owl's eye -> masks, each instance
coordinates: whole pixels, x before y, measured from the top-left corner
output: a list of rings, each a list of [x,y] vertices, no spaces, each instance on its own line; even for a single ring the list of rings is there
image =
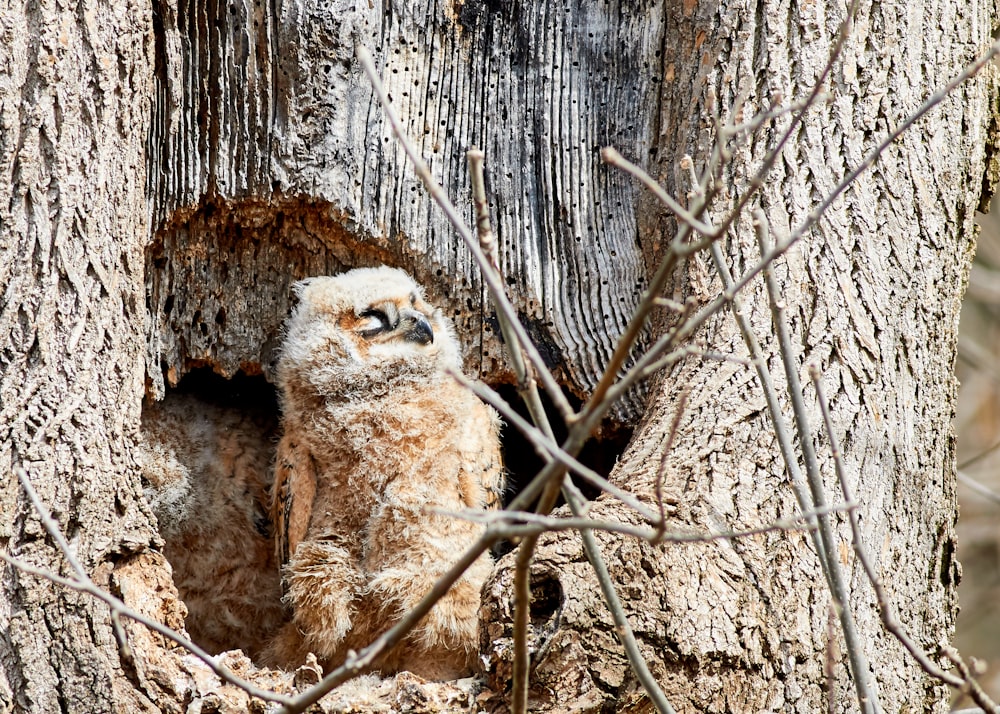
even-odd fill
[[[363,320],[361,329],[359,330],[360,334],[366,337],[370,337],[389,330],[392,326],[388,315],[382,310],[375,308],[369,308],[360,313],[359,317]]]

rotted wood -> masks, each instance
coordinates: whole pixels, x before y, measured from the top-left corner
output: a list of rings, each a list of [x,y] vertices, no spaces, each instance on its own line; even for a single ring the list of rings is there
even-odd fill
[[[157,4],[157,101],[149,147],[152,169],[148,185],[156,234],[147,256],[150,307],[148,388],[156,396],[193,366],[208,364],[224,375],[265,366],[287,306],[288,283],[305,275],[385,262],[409,269],[454,318],[467,355],[467,369],[495,383],[509,380],[495,323],[471,257],[412,173],[354,57],[357,42],[372,50],[398,112],[449,195],[472,216],[465,152],[474,145],[484,150],[501,267],[519,313],[568,391],[582,399],[594,384],[639,296],[645,268],[638,240],[633,182],[600,162],[599,149],[611,143],[631,157],[644,158],[652,147],[663,27],[659,2],[463,3],[314,3],[182,0]],[[637,396],[617,413],[620,420],[635,417],[640,405]]]

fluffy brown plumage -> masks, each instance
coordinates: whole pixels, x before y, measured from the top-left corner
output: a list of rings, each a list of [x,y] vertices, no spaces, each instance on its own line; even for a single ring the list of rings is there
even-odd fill
[[[276,372],[281,395],[283,435],[278,447],[272,508],[277,547],[292,621],[280,631],[264,658],[283,667],[294,667],[312,650],[328,668],[341,663],[349,649],[362,649],[418,602],[436,581],[483,532],[483,526],[437,512],[494,506],[503,483],[495,412],[455,382],[446,369],[460,370],[460,352],[448,320],[424,302],[420,288],[402,271],[383,267],[306,280],[296,285],[299,303],[289,320]],[[429,678],[448,679],[469,673],[476,653],[480,589],[492,567],[486,554],[469,569],[403,644],[377,665],[384,673],[405,669]]]
[[[147,487],[146,494],[158,518],[165,554],[171,564],[178,592],[188,609],[186,627],[193,640],[212,653],[239,648],[254,658],[286,620],[268,520],[270,467],[274,451],[275,422],[265,414],[221,407],[187,395],[171,394],[162,402],[146,406],[142,419],[143,440],[137,454]]]

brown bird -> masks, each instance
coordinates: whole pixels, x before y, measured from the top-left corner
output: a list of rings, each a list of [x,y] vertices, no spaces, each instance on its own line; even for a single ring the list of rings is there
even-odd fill
[[[341,664],[349,650],[361,650],[411,609],[484,531],[484,526],[445,513],[496,506],[504,481],[499,449],[497,414],[451,378],[447,370],[461,370],[460,349],[449,321],[424,301],[421,289],[402,271],[383,267],[303,280],[295,288],[299,302],[287,324],[276,372],[282,408],[282,435],[277,452],[272,506],[277,558],[284,564],[282,575],[293,622],[283,627],[265,654],[265,660],[287,668],[297,666],[311,650],[327,668]],[[492,566],[488,554],[478,559],[401,644],[377,665],[385,673],[405,669],[430,679],[451,679],[470,673],[477,651],[480,590]]]
[[[287,618],[281,602],[281,585],[273,555],[273,541],[267,512],[276,425],[273,415],[212,404],[188,394],[169,394],[163,402],[146,405],[142,418],[142,440],[136,453],[146,484],[146,496],[158,518],[159,529],[178,592],[188,609],[185,626],[193,640],[212,654],[238,648],[255,658]]]

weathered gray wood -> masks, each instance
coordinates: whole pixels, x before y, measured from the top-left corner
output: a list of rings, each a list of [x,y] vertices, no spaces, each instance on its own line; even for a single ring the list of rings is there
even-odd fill
[[[819,365],[855,497],[868,550],[906,629],[931,654],[953,634],[959,568],[955,559],[954,380],[958,312],[974,246],[973,212],[979,200],[995,75],[985,75],[965,85],[887,151],[878,165],[848,190],[817,229],[776,265],[804,383],[806,362]],[[648,547],[618,537],[600,536],[644,651],[678,712],[828,711],[822,671],[831,646],[835,646],[835,711],[856,711],[838,624],[830,619],[830,597],[810,542],[804,534],[772,534],[712,545]],[[943,2],[862,4],[854,32],[828,83],[833,99],[815,110],[784,151],[758,202],[773,225],[787,234],[890,129],[989,44],[993,5]],[[738,364],[690,359],[657,381],[643,423],[614,473],[619,483],[651,497],[664,444],[683,387],[691,391],[663,483],[677,526],[716,530],[755,528],[796,512],[753,369]],[[838,3],[776,3],[690,3],[670,9],[664,47],[664,83],[658,140],[661,174],[673,193],[684,193],[675,161],[688,152],[701,166],[712,144],[708,89],[727,112],[740,92],[748,92],[747,117],[777,91],[787,101],[805,98],[822,69],[844,8]],[[537,569],[565,592],[558,628],[535,675],[536,705],[561,712],[576,702],[630,710],[637,686],[613,644],[611,617],[593,612],[600,595],[594,582],[579,577],[586,565],[577,539],[562,534],[544,539]],[[871,589],[849,549],[850,533],[840,518],[840,558],[851,581],[851,602],[884,711],[948,711],[948,693],[926,675],[880,625]],[[775,134],[769,130],[735,152],[715,221],[747,183]],[[507,664],[504,611],[512,563],[499,567],[487,603],[494,635],[491,670],[502,674]],[[785,384],[762,285],[758,280],[745,295],[745,311],[762,342],[780,389]],[[675,290],[705,303],[722,287],[709,261],[698,259],[682,273]],[[737,223],[726,244],[727,259],[738,276],[759,257],[749,216]],[[747,356],[732,316],[725,313],[698,334],[708,350]],[[811,386],[806,391],[830,501],[838,494]],[[671,225],[654,211],[641,215],[644,242],[670,237]],[[623,518],[622,509],[607,503],[590,514]]]
[[[414,176],[353,56],[356,42],[371,48],[401,117],[455,203],[470,207],[465,151],[476,145],[486,153],[502,267],[518,310],[569,390],[581,397],[592,387],[636,301],[645,274],[633,215],[636,190],[628,179],[601,164],[598,149],[611,143],[642,159],[650,149],[658,88],[662,9],[658,3],[457,3],[339,2],[221,3],[210,1],[161,5],[157,112],[151,142],[153,214],[159,229],[148,276],[153,296],[149,377],[154,394],[162,394],[162,371],[172,381],[201,359],[228,376],[240,365],[264,364],[286,306],[288,281],[304,275],[385,261],[408,268],[451,313],[468,352],[467,367],[492,380],[510,379],[478,275],[468,253]],[[197,258],[195,265],[155,259],[178,249]],[[212,320],[223,300],[228,305],[225,325]],[[234,230],[247,237],[232,252]],[[307,227],[303,212],[316,219]]]

